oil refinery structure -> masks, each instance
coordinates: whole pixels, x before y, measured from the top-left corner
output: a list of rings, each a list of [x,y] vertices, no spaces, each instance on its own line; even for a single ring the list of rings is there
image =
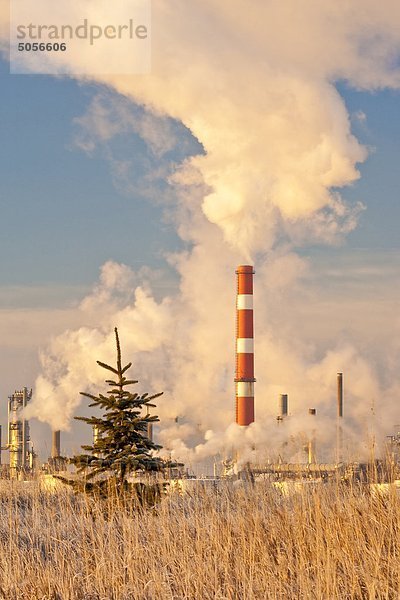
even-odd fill
[[[400,432],[387,437],[387,455],[381,460],[372,459],[369,463],[345,462],[343,454],[344,440],[344,380],[342,372],[338,372],[336,378],[336,446],[331,452],[335,462],[321,464],[317,460],[318,454],[316,446],[316,427],[310,426],[308,435],[304,434],[297,462],[289,463],[280,458],[276,461],[265,460],[260,464],[243,463],[239,453],[233,449],[230,456],[220,457],[218,467],[214,469],[214,478],[236,479],[245,478],[265,478],[275,481],[295,479],[309,479],[326,481],[334,477],[341,480],[359,480],[392,481],[400,477]],[[253,290],[254,268],[250,265],[239,265],[236,270],[236,328],[235,351],[235,423],[242,428],[247,428],[256,420],[255,399],[254,344],[254,319]],[[25,479],[35,477],[39,471],[37,458],[30,437],[29,423],[25,417],[24,411],[32,397],[32,391],[25,387],[9,396],[8,405],[7,442],[2,444],[0,425],[0,456],[1,476],[11,479]],[[41,466],[48,474],[66,469],[66,459],[61,457],[61,444],[60,431],[52,431],[51,455],[46,464]],[[285,422],[289,419],[289,398],[287,393],[280,393],[278,401],[277,427],[283,428],[284,433]],[[315,420],[316,408],[312,407],[307,409],[309,418]],[[8,463],[2,464],[1,459],[7,451],[9,456]],[[178,476],[190,478],[188,471]],[[154,431],[148,430],[147,435],[152,436]],[[99,433],[94,431],[94,438]]]

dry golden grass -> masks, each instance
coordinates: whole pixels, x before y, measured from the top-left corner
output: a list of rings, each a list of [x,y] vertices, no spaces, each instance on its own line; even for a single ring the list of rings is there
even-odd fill
[[[41,491],[38,484],[1,482],[9,487],[0,491],[0,596],[8,600],[27,599],[77,600],[180,599],[201,600],[212,599],[361,599],[400,598],[400,503],[393,488],[384,496],[368,494],[367,488],[345,488],[332,485],[305,486],[301,492],[284,496],[266,483],[239,489],[227,485],[222,490],[167,497],[155,511],[126,513],[117,510],[105,516],[104,505],[71,495],[67,489],[51,494]]]

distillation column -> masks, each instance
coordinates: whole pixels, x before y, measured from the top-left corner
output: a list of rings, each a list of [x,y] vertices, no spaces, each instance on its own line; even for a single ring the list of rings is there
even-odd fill
[[[21,413],[31,399],[32,395],[32,391],[28,392],[26,387],[19,391],[15,391],[13,395],[9,397],[8,408],[8,444],[10,460],[10,477],[17,477],[18,472],[30,468],[29,435],[29,424],[27,420],[22,417]]]
[[[236,424],[243,426],[247,426],[254,422],[254,342],[253,319],[253,276],[255,271],[252,266],[243,265],[238,267],[236,271],[237,277],[237,300],[236,323],[236,371],[235,375],[236,391]]]

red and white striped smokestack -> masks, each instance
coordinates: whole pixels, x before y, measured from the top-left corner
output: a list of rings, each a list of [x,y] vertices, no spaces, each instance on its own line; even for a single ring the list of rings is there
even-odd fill
[[[254,344],[253,321],[253,275],[255,272],[253,266],[243,265],[238,267],[236,271],[237,277],[237,299],[236,342],[236,371],[235,375],[236,389],[236,424],[243,426],[247,426],[254,421]]]

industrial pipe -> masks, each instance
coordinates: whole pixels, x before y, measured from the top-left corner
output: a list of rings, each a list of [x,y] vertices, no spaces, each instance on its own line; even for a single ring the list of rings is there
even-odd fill
[[[344,470],[344,465],[340,464],[324,464],[314,463],[310,464],[300,463],[270,463],[263,466],[256,466],[251,469],[253,474],[278,474],[282,473],[287,474],[294,474],[307,473],[316,475],[320,475],[326,473],[332,473]]]

